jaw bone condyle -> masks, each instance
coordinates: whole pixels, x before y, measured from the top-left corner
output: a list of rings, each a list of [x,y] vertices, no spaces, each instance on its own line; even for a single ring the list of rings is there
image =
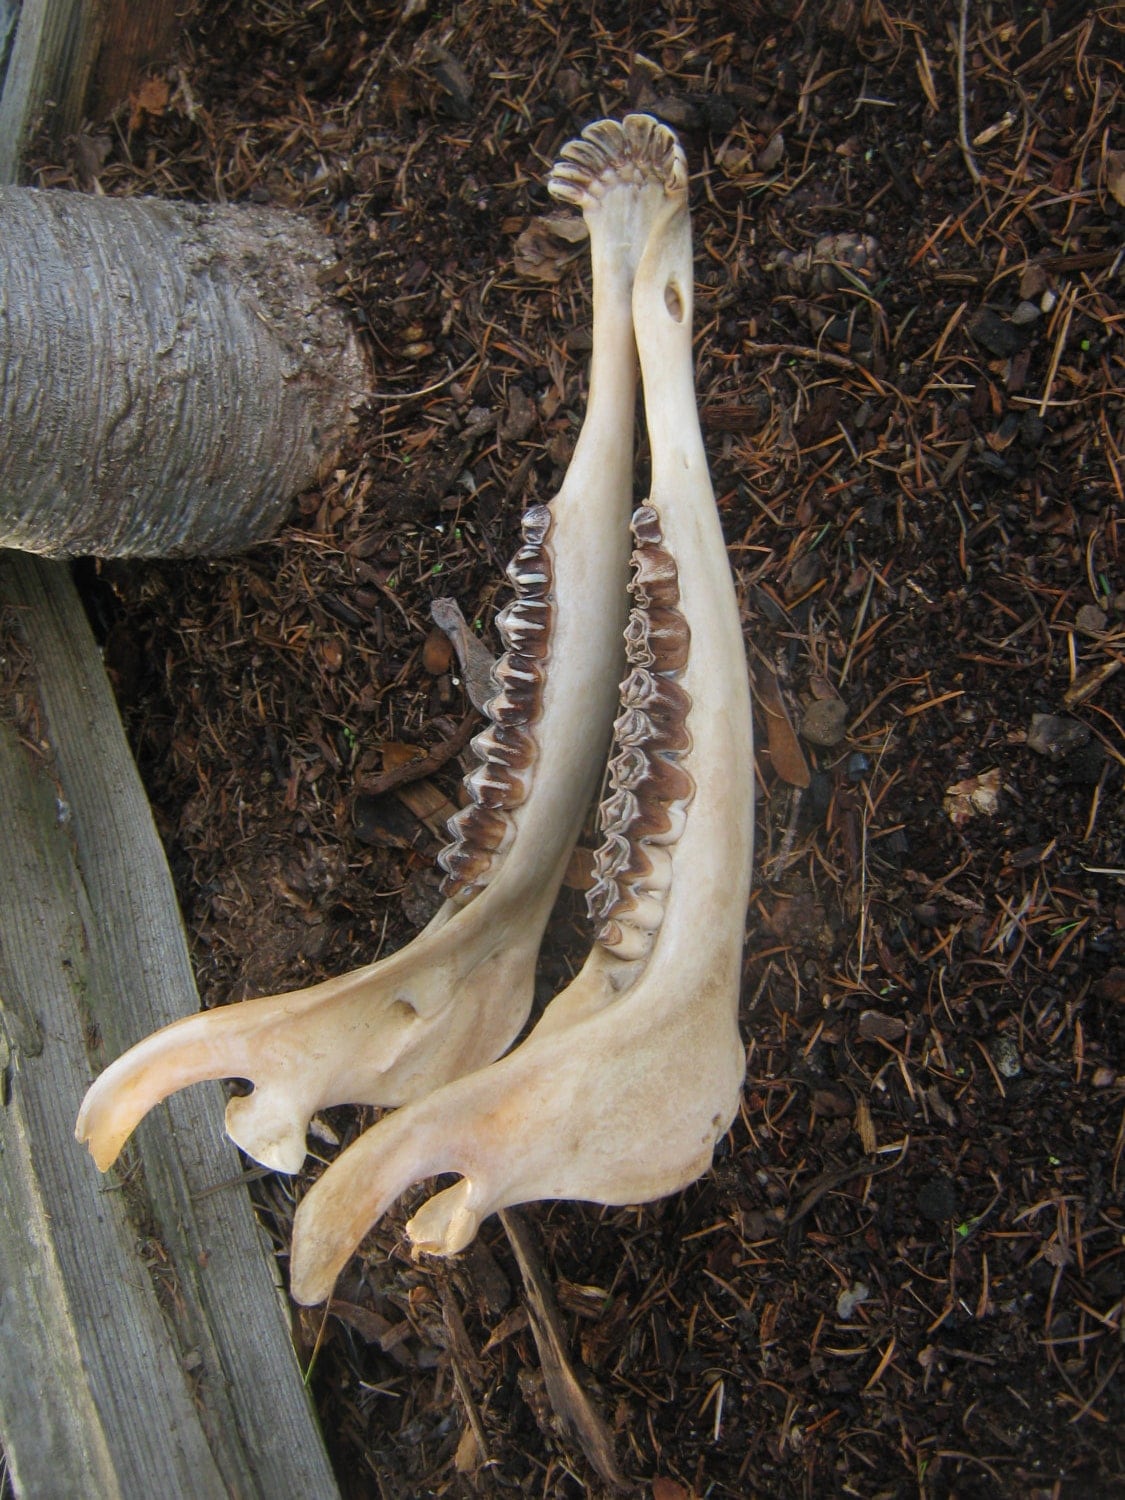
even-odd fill
[[[739,616],[696,416],[691,337],[692,262],[686,164],[673,133],[646,116],[596,123],[566,147],[549,183],[553,194],[580,207],[590,229],[594,295],[594,346],[587,417],[560,495],[524,514],[524,542],[509,571],[517,596],[499,621],[504,646],[486,728],[474,743],[481,763],[465,780],[470,802],[450,827],[455,840],[442,856],[447,902],[424,933],[390,959],[298,993],[249,1001],[176,1023],[142,1042],[103,1073],[84,1101],[77,1132],[105,1168],[140,1118],[168,1092],[205,1077],[247,1077],[256,1089],[228,1106],[228,1132],[252,1157],[287,1171],[300,1166],[308,1118],[326,1103],[402,1104],[343,1152],[304,1198],[295,1220],[291,1283],[298,1301],[320,1301],[370,1226],[412,1182],[446,1171],[462,1179],[427,1202],[407,1227],[416,1248],[453,1254],[493,1210],[535,1199],[569,1197],[615,1204],[645,1201],[679,1189],[703,1172],[736,1110],[745,1062],[736,1015],[752,851],[752,742],[746,666]],[[526,1017],[541,934],[602,765],[618,699],[591,908],[598,934],[588,961],[519,1047],[502,1057]],[[654,472],[649,500],[633,516],[632,576],[626,597],[636,338]]]

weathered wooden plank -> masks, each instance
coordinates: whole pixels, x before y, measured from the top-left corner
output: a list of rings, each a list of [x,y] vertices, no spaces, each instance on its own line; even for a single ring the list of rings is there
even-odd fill
[[[0,93],[0,182],[15,182],[20,158],[29,137],[49,107],[62,129],[75,128],[95,57],[100,7],[85,0],[23,0]]]
[[[6,1212],[0,1230],[0,1332],[5,1350],[0,1366],[0,1420],[17,1489],[29,1495],[83,1493],[87,1484],[103,1496],[139,1493],[142,1480],[156,1493],[190,1494],[196,1475],[200,1494],[222,1495],[225,1491],[170,1345],[151,1283],[135,1255],[136,1236],[121,1195],[106,1197],[68,1144],[72,1103],[87,1067],[78,1019],[90,975],[86,937],[90,922],[48,764],[33,765],[9,726],[0,723],[0,795],[9,847],[0,888],[0,986],[6,1042],[6,1105],[0,1113],[0,1158]]]
[[[222,1091],[210,1086],[185,1092],[146,1120],[117,1180],[101,1178],[72,1137],[74,1113],[91,1072],[87,1047],[117,1049],[198,1005],[166,864],[92,638],[64,565],[0,553],[0,612],[9,674],[17,669],[22,744],[9,725],[0,736],[0,797],[7,850],[0,887],[0,1025],[4,1038],[7,1107],[0,1109],[0,1193],[19,1210],[0,1221],[0,1430],[20,1490],[29,1494],[333,1496],[336,1490],[294,1359],[283,1309],[245,1190],[236,1184],[240,1159],[222,1136]]]
[[[126,98],[139,81],[141,73],[153,63],[165,61],[180,24],[181,0],[148,0],[141,6],[134,0],[106,0],[101,42],[86,103],[86,111],[95,121],[110,112]]]

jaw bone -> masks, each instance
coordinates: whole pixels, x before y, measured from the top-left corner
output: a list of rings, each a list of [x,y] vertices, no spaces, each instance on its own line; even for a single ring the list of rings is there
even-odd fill
[[[622,687],[591,909],[600,926],[592,953],[576,980],[553,1000],[526,1041],[503,1059],[415,1101],[376,1124],[339,1156],[304,1198],[296,1215],[291,1264],[292,1295],[307,1304],[327,1298],[337,1274],[369,1229],[408,1185],[440,1172],[457,1172],[462,1180],[429,1200],[406,1227],[416,1249],[450,1255],[469,1243],[486,1214],[532,1199],[570,1198],[617,1204],[645,1201],[680,1189],[708,1168],[715,1143],[736,1112],[745,1067],[736,1016],[753,838],[751,723],[746,664],[737,605],[701,441],[693,385],[691,338],[692,259],[684,171],[641,260],[632,301],[653,463],[651,499],[634,515],[633,605],[626,633],[629,670]]]
[[[304,1160],[307,1122],[318,1109],[335,1103],[401,1104],[499,1057],[519,1031],[530,1007],[538,947],[574,841],[597,784],[612,721],[625,609],[636,380],[631,298],[637,266],[652,229],[682,185],[683,162],[672,133],[644,115],[623,122],[599,122],[566,147],[549,183],[553,194],[580,207],[589,227],[593,281],[593,346],[587,414],[564,485],[552,502],[524,513],[524,543],[508,571],[517,594],[498,622],[507,652],[497,665],[489,725],[474,742],[481,764],[465,779],[471,802],[451,823],[453,842],[442,857],[447,900],[423,933],[390,958],[302,991],[250,1000],[176,1022],[139,1043],[99,1075],[83,1103],[75,1130],[104,1171],[141,1118],[167,1094],[199,1080],[234,1077],[250,1080],[254,1092],[229,1101],[226,1120],[228,1134],[251,1157],[278,1170],[296,1172]]]

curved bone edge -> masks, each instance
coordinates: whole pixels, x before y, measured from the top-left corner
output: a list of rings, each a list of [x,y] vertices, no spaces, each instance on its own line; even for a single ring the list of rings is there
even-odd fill
[[[549,659],[552,624],[552,565],[550,543],[552,516],[548,506],[529,507],[522,517],[523,541],[507,570],[517,596],[496,619],[506,650],[493,668],[494,693],[483,710],[495,728],[504,730],[502,745],[482,734],[471,743],[481,762],[463,780],[469,803],[447,822],[452,841],[437,856],[445,875],[441,893],[463,904],[486,886],[516,835],[511,813],[526,800],[536,757],[535,726],[542,713],[543,688]]]
[[[587,894],[588,914],[597,925],[596,940],[619,957],[635,961],[649,953],[662,919],[664,888],[654,877],[657,869],[648,846],[674,842],[683,824],[683,811],[695,790],[690,775],[677,763],[690,744],[690,698],[667,680],[681,673],[688,662],[691,636],[689,625],[679,607],[678,574],[674,557],[663,547],[659,516],[651,506],[641,506],[633,517],[634,548],[630,589],[634,602],[625,632],[626,656],[633,669],[621,687],[623,713],[615,723],[615,741],[609,764],[610,789],[598,812],[604,841],[594,855],[595,882]],[[652,604],[653,593],[658,593],[661,604]]]
[[[76,1132],[104,1169],[140,1119],[160,1099],[192,1082],[238,1076],[255,1087],[228,1107],[228,1132],[248,1155],[280,1170],[294,1171],[303,1159],[307,1120],[317,1108],[348,1102],[393,1106],[421,1096],[495,1059],[520,1031],[532,998],[535,959],[543,929],[603,763],[620,675],[632,468],[636,356],[630,303],[637,264],[669,208],[666,191],[650,177],[639,190],[617,178],[609,160],[611,182],[582,205],[590,230],[595,316],[589,399],[570,468],[550,511],[557,529],[552,670],[544,691],[544,724],[534,783],[519,811],[516,837],[488,886],[464,907],[447,900],[425,931],[392,957],[304,990],[251,1000],[186,1019],[140,1042],[103,1072],[82,1105]],[[506,765],[522,756],[520,733],[497,721],[482,733]],[[651,121],[646,128],[674,144],[672,134]]]
[[[714,1147],[736,1113],[743,1072],[742,1053],[732,1017],[700,1038],[694,1034],[690,1006],[661,1004],[656,992],[674,990],[698,962],[678,955],[666,977],[653,973],[613,1005],[610,974],[592,960],[569,990],[583,989],[585,1013],[572,1024],[548,1030],[543,1024],[510,1056],[384,1118],[344,1151],[306,1195],[296,1213],[290,1265],[292,1295],[303,1305],[324,1301],[350,1255],[371,1228],[410,1185],[440,1173],[457,1172],[462,1180],[429,1200],[406,1227],[416,1251],[448,1255],[465,1248],[489,1213],[527,1201],[570,1198],[609,1204],[643,1203],[679,1190],[708,1169]],[[704,976],[705,985],[720,989],[731,982],[725,959]],[[655,1005],[666,1025],[649,1026]]]
[[[487,1212],[531,1199],[564,1196],[607,1203],[638,1201],[682,1186],[707,1166],[713,1141],[736,1111],[745,1061],[737,1027],[743,936],[753,845],[752,734],[746,664],[739,614],[695,412],[690,333],[691,242],[684,211],[645,255],[633,300],[653,458],[652,504],[660,515],[666,548],[677,561],[683,613],[691,626],[693,647],[681,681],[693,710],[692,739],[682,760],[696,787],[680,837],[659,854],[667,859],[665,917],[646,963],[620,959],[598,943],[577,979],[550,1003],[529,1039],[504,1059],[381,1121],[341,1155],[301,1204],[296,1218],[292,1266],[294,1294],[304,1302],[320,1300],[366,1230],[407,1185],[439,1171],[459,1171],[465,1179],[428,1202],[407,1228],[419,1247],[449,1254],[465,1244]],[[678,297],[664,297],[670,273],[678,279]]]

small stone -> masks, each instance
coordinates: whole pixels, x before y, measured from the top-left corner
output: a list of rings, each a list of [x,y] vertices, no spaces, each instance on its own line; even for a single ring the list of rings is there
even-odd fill
[[[848,756],[845,769],[848,779],[853,782],[859,782],[870,772],[871,764],[869,757],[862,753],[857,751]]]
[[[1019,1076],[1022,1070],[1022,1064],[1017,1043],[1013,1038],[1005,1033],[1001,1033],[992,1039],[989,1050],[997,1070],[1002,1077],[1010,1079]]]
[[[774,171],[782,161],[785,153],[785,141],[782,132],[778,131],[771,137],[755,160],[755,167],[758,172],[768,173]]]
[[[796,560],[790,571],[786,589],[786,598],[790,601],[804,594],[822,578],[824,573],[823,561],[819,552],[810,552],[804,554]]]
[[[1033,323],[1040,317],[1040,310],[1033,302],[1025,300],[1019,303],[1011,316],[1011,321],[1015,326],[1019,327]]]
[[[891,1016],[869,1009],[862,1012],[859,1018],[859,1035],[865,1040],[879,1039],[893,1042],[902,1038],[906,1031],[906,1023],[899,1017]]]
[[[847,705],[839,698],[815,700],[806,708],[801,721],[801,735],[810,743],[825,747],[831,747],[843,740],[848,714]]]
[[[1017,326],[1009,319],[1004,318],[992,308],[985,306],[974,318],[967,328],[974,341],[998,358],[1010,358],[1028,345],[1033,337],[1033,330],[1028,326]]]
[[[856,1308],[868,1300],[870,1293],[869,1287],[858,1281],[852,1288],[843,1291],[839,1294],[836,1305],[836,1315],[842,1321],[849,1321],[854,1315]]]
[[[1057,761],[1089,742],[1090,730],[1086,725],[1077,720],[1067,717],[1038,713],[1032,715],[1027,736],[1028,749]]]
[[[1101,633],[1105,629],[1107,622],[1107,616],[1104,610],[1093,604],[1085,604],[1077,611],[1075,619],[1076,627],[1080,630],[1093,634]]]
[[[1024,411],[1020,420],[1019,429],[1020,440],[1025,446],[1033,448],[1039,446],[1046,434],[1046,424],[1034,411],[1029,408]]]
[[[1048,276],[1044,268],[1038,264],[1032,263],[1027,265],[1021,274],[1019,285],[1019,294],[1022,299],[1029,299],[1041,296],[1048,286]]]

